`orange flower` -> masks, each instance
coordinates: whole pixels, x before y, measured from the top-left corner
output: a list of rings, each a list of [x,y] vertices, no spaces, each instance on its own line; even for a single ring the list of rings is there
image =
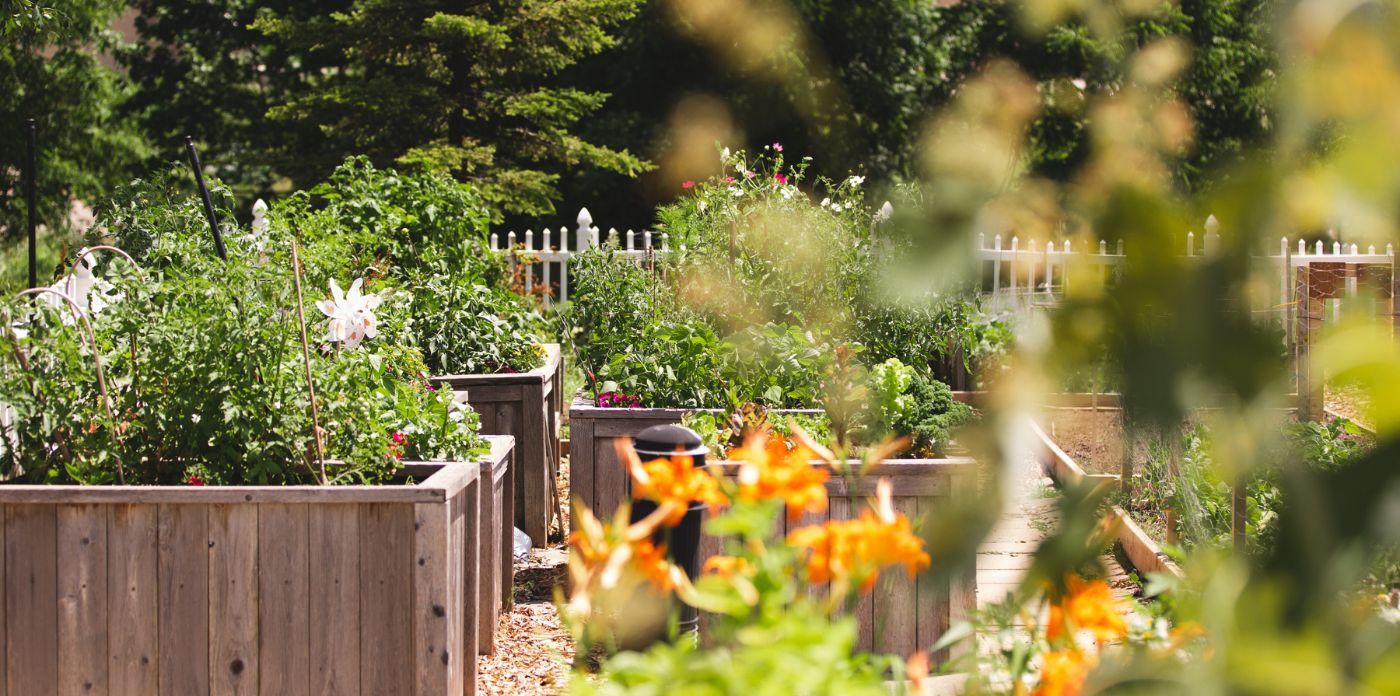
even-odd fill
[[[641,462],[631,444],[619,438],[617,447],[619,455],[627,467],[633,482],[633,497],[640,499],[648,499],[667,509],[663,522],[667,526],[674,526],[682,520],[691,502],[705,503],[713,513],[721,506],[728,504],[728,500],[720,489],[718,480],[706,470],[695,468],[693,457],[678,455]]]
[[[1088,581],[1077,575],[1069,575],[1066,579],[1068,589],[1064,596],[1050,605],[1047,639],[1053,641],[1079,630],[1090,631],[1099,645],[1124,637],[1128,630],[1123,602],[1114,596],[1108,584],[1102,580]]]
[[[718,555],[708,558],[705,562],[703,568],[704,573],[715,575],[722,578],[729,579],[737,575],[750,575],[753,571],[752,567],[746,559],[739,557]]]
[[[1041,670],[1039,684],[1031,696],[1076,696],[1082,691],[1084,683],[1092,666],[1092,659],[1075,650],[1059,650],[1043,654],[1044,663]]]
[[[785,502],[789,520],[797,520],[805,512],[819,513],[827,510],[827,493],[825,485],[830,473],[813,463],[819,455],[802,443],[789,451],[785,442],[780,438],[771,437],[769,431],[763,430],[752,434],[746,439],[744,445],[730,453],[734,459],[741,462],[738,477],[740,498],[753,501],[781,499]]]
[[[659,545],[654,544],[649,540],[645,539],[634,543],[632,550],[632,565],[650,582],[661,591],[668,591],[674,588],[675,584],[671,572],[672,565],[665,557],[665,544]]]
[[[569,565],[571,592],[567,607],[568,613],[575,618],[585,618],[592,614],[594,594],[617,589],[629,571],[645,579],[664,592],[676,586],[677,569],[665,560],[664,547],[656,547],[649,538],[662,522],[661,510],[636,523],[628,524],[629,506],[623,503],[618,509],[611,523],[600,522],[587,508],[580,505],[575,507],[573,519],[574,530],[569,537],[570,554]]]
[[[861,592],[872,590],[882,567],[902,564],[911,576],[929,567],[931,559],[923,549],[923,540],[913,534],[909,519],[893,510],[890,481],[882,478],[877,487],[877,502],[873,510],[864,510],[857,520],[839,520],[796,529],[787,536],[788,543],[796,548],[808,550],[807,563],[808,578],[812,582],[844,582],[859,578]]]

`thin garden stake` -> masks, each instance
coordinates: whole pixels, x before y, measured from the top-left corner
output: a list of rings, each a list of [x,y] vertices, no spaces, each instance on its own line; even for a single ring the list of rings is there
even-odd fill
[[[37,212],[36,208],[37,192],[37,122],[32,118],[27,121],[27,167],[26,200],[28,219],[28,287],[37,287]]]
[[[302,288],[302,272],[297,241],[292,239],[292,260],[294,268],[294,278],[297,300],[297,312],[310,407],[309,408],[312,425],[313,445],[317,463],[317,473],[322,486],[328,483],[325,471],[325,463],[321,445],[321,433],[318,423],[318,414],[314,390],[304,311],[304,304]]]
[[[201,196],[204,210],[210,226],[217,253],[221,260],[228,261],[224,242],[219,227],[209,192],[202,173],[202,167],[191,136],[185,135],[185,142],[188,158],[192,167]]]

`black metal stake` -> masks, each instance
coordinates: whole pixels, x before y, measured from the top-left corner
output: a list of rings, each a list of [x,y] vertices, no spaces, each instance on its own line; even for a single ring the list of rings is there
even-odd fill
[[[32,288],[37,286],[37,144],[37,122],[32,118],[27,121],[28,148],[27,157],[27,185],[26,189],[28,217],[28,287]]]
[[[217,253],[221,260],[227,261],[226,251],[209,192],[202,173],[202,167],[191,136],[186,135],[185,142],[188,158],[193,169],[196,180],[202,199],[204,210],[209,222]]]

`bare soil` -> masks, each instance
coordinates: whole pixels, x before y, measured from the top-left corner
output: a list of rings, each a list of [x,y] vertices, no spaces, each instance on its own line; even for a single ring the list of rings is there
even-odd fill
[[[1126,445],[1121,410],[1051,409],[1040,421],[1053,441],[1072,459],[1090,474],[1116,474],[1121,471]],[[1134,465],[1143,465],[1148,457],[1145,443],[1139,443],[1134,449]]]

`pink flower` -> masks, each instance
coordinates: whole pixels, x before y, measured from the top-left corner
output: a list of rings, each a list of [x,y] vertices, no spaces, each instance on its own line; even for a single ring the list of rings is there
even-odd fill
[[[681,187],[684,189],[690,189],[695,186],[695,182],[687,180],[687,181],[682,182]]]
[[[723,179],[724,183],[734,183],[735,179],[731,176],[727,176]]]
[[[788,179],[783,173],[779,172],[774,175],[774,179],[781,184],[788,184]]]
[[[391,438],[396,445],[403,445],[406,440],[406,437],[404,433],[399,431],[395,431],[397,432],[392,433]]]
[[[781,152],[783,151],[783,147],[780,142],[775,142],[772,144],[772,148],[774,151]]]
[[[190,474],[190,475],[186,482],[186,485],[195,486],[205,486],[206,484],[199,478],[197,474]]]

